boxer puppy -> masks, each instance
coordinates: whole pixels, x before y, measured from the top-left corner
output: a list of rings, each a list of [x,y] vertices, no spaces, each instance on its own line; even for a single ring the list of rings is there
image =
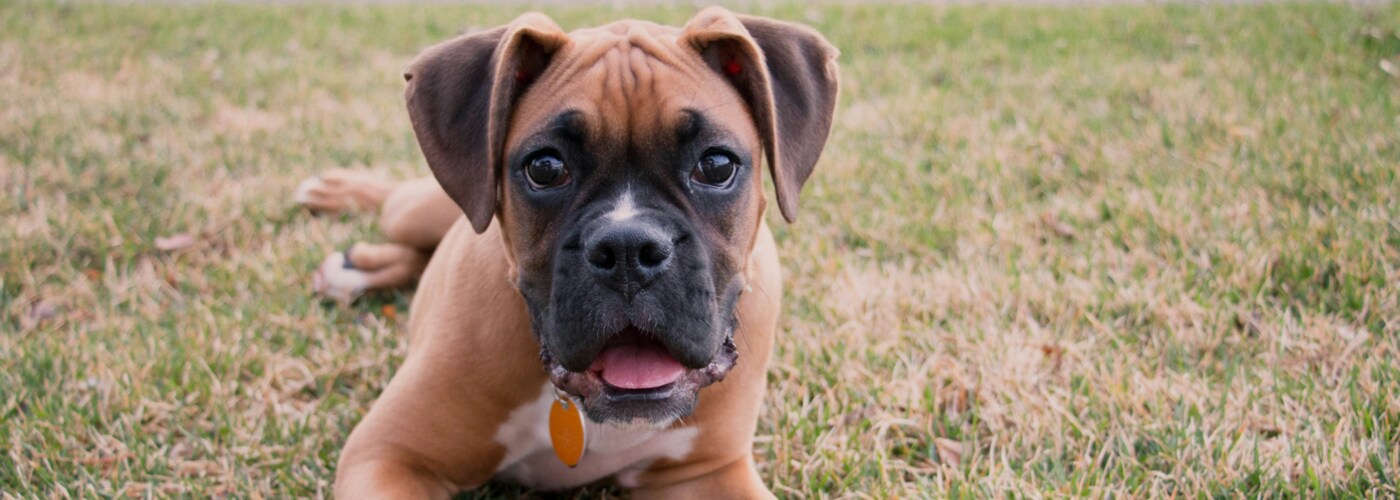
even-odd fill
[[[814,168],[828,136],[838,89],[836,51],[819,33],[794,23],[737,15],[712,6],[679,28],[632,20],[566,33],[544,15],[529,13],[502,27],[449,40],[424,51],[405,74],[408,108],[419,143],[436,179],[397,185],[351,174],[312,182],[297,193],[306,205],[327,211],[344,205],[383,206],[383,227],[395,244],[358,246],[332,256],[318,274],[318,289],[331,295],[401,285],[423,275],[411,308],[409,354],[376,403],[351,434],[340,458],[335,488],[340,498],[443,498],[497,479],[542,489],[569,488],[611,478],[640,498],[771,498],[753,466],[752,447],[781,298],[777,250],[764,220],[761,162],[768,166],[782,215],[791,223],[797,213],[799,191]],[[555,425],[576,417],[577,429]]]

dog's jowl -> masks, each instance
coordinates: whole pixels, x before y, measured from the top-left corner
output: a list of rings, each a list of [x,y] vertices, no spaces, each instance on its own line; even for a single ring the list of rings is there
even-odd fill
[[[413,303],[408,356],[383,394],[351,435],[340,460],[336,491],[345,498],[447,496],[495,479],[545,489],[567,488],[610,478],[641,497],[771,497],[753,467],[752,446],[781,299],[778,254],[765,220],[764,176],[773,182],[778,208],[789,222],[797,216],[798,196],[826,143],[837,93],[836,50],[816,32],[798,25],[709,8],[679,28],[632,20],[566,33],[541,14],[526,14],[507,26],[462,36],[427,49],[404,74],[408,109],[419,144],[443,193],[464,213],[432,252]],[[577,466],[563,463],[555,444],[583,440]],[[579,412],[577,420],[561,419],[559,411]]]

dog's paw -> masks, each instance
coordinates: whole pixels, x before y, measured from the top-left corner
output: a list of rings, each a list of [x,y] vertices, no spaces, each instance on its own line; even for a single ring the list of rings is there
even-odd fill
[[[349,211],[352,207],[352,202],[342,183],[338,179],[321,176],[314,176],[301,181],[292,193],[294,202],[306,208],[314,215],[334,215]]]
[[[356,211],[371,211],[377,209],[397,184],[373,172],[335,169],[324,172],[320,175],[308,178],[299,183],[293,193],[293,200],[316,214],[332,215]]]
[[[346,252],[336,252],[327,256],[320,267],[314,272],[312,280],[313,290],[320,296],[346,304],[350,303],[364,293],[368,285],[367,274],[353,265],[349,260]]]
[[[319,211],[318,200],[312,195],[325,189],[325,182],[318,176],[313,177],[307,178],[298,184],[293,193],[293,201],[314,211]]]

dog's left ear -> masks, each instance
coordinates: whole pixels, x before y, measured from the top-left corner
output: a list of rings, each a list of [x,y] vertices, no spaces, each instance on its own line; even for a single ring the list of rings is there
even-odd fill
[[[838,93],[839,79],[836,58],[840,53],[816,31],[798,24],[757,17],[736,15],[721,7],[708,7],[686,23],[681,41],[694,47],[712,68],[730,81],[746,101],[754,117],[774,182],[780,210],[788,222],[795,221],[801,188],[814,169],[829,135]]]
[[[426,49],[405,73],[407,106],[415,133],[425,157],[441,186],[462,209],[478,233],[486,230],[496,212],[507,128],[515,102],[532,82],[541,75],[556,52],[568,43],[568,37],[552,20],[541,14],[528,12],[508,25],[488,31],[464,35]]]

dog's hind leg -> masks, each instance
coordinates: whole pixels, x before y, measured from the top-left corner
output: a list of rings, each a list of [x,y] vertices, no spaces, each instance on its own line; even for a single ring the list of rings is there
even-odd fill
[[[319,295],[347,303],[369,290],[398,288],[412,284],[419,278],[428,262],[430,254],[412,247],[396,243],[380,244],[356,243],[347,251],[330,254],[313,275],[313,288]]]
[[[298,185],[293,195],[294,200],[316,214],[333,215],[348,212],[377,210],[400,184],[394,181],[372,172],[340,169],[334,169],[304,180]]]
[[[329,207],[376,208],[380,209],[380,228],[391,242],[384,244],[356,243],[346,251],[329,254],[315,274],[312,286],[319,295],[348,303],[368,290],[406,287],[417,281],[435,248],[462,213],[432,177],[397,183],[378,179],[366,174],[337,172],[336,182],[324,182],[314,199],[333,202],[320,205]],[[337,200],[352,200],[342,204]],[[322,180],[331,179],[327,174]]]
[[[388,195],[382,206],[379,223],[382,231],[394,242],[430,252],[435,248],[459,218],[464,217],[461,209],[446,193],[434,178],[428,177],[408,181],[401,184]]]

